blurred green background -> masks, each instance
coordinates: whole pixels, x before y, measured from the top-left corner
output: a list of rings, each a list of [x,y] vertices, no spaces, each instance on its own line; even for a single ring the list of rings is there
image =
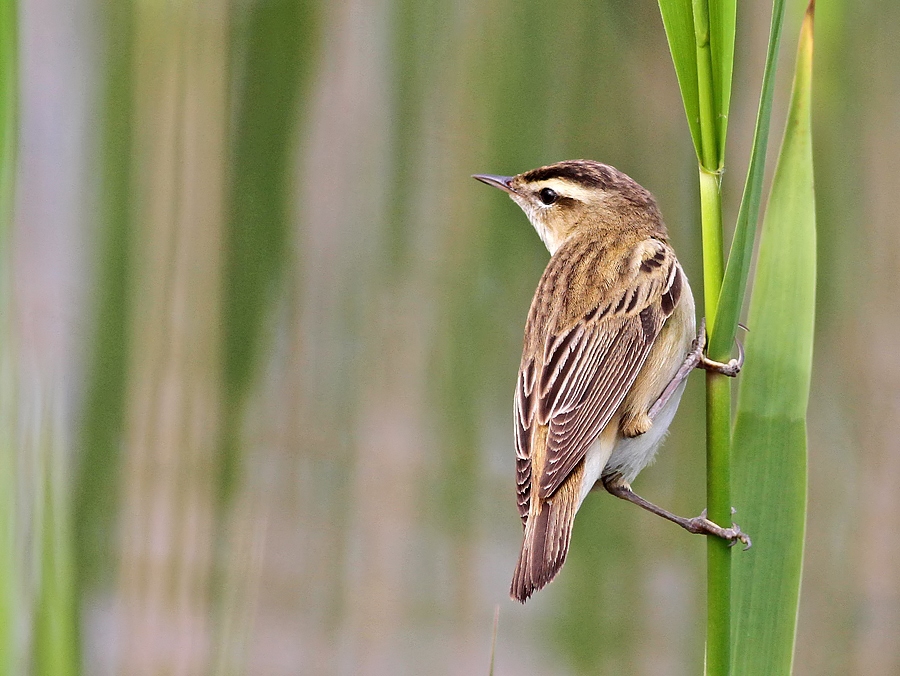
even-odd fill
[[[561,159],[587,157],[615,165],[655,192],[696,294],[701,286],[696,162],[655,2],[498,0],[243,0],[239,2],[23,0],[19,6],[20,129],[14,226],[1,252],[11,274],[12,321],[4,322],[4,416],[15,489],[2,496],[15,548],[1,575],[13,594],[11,674],[88,674],[487,674],[494,607],[500,607],[496,674],[698,674],[703,670],[705,542],[610,496],[592,495],[579,514],[569,560],[558,580],[523,608],[506,597],[521,534],[514,501],[511,401],[525,315],[548,254],[515,204],[468,178],[474,172],[511,174]],[[802,675],[900,674],[900,189],[900,52],[896,48],[900,4],[819,0],[813,107],[820,252],[816,358],[810,415],[809,523],[795,672]],[[635,484],[640,493],[680,514],[694,515],[704,507],[703,390],[693,381],[659,460]],[[726,193],[726,223],[734,222],[747,159],[770,16],[766,2],[740,3]],[[779,141],[803,2],[789,3],[772,143]]]

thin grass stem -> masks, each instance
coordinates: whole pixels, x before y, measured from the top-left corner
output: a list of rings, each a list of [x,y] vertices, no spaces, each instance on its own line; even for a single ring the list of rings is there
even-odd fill
[[[722,375],[710,373],[707,377],[707,504],[708,516],[713,522],[727,527],[731,525],[731,382]],[[722,676],[729,673],[730,662],[731,588],[731,551],[727,542],[718,538],[708,537],[707,545],[707,676]]]
[[[705,314],[710,333],[714,330],[724,270],[723,238],[720,181],[721,171],[720,146],[724,146],[725,138],[718,138],[719,125],[715,102],[714,69],[710,32],[708,0],[692,0],[696,49],[701,140],[699,181],[700,185]],[[710,520],[726,527],[730,525],[730,466],[731,400],[730,383],[722,375],[708,374],[707,379],[707,509]],[[731,655],[730,634],[731,595],[730,552],[726,542],[708,537],[707,598],[707,675],[723,676],[729,673]]]
[[[718,302],[724,271],[722,217],[720,186],[720,174],[708,171],[701,165],[700,170],[701,229],[702,239],[704,295],[705,314],[708,334],[711,334],[715,325]]]

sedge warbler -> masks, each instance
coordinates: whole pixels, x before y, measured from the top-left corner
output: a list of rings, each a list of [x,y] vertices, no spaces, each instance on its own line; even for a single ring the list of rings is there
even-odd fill
[[[735,525],[726,529],[701,516],[690,519],[673,515],[635,494],[629,486],[641,470],[651,462],[675,414],[690,371],[696,366],[734,377],[740,368],[740,358],[723,365],[704,356],[705,330],[696,333],[694,300],[688,280],[668,240],[668,234],[653,196],[631,178],[612,167],[594,161],[573,160],[542,167],[514,176],[474,175],[476,179],[505,191],[522,208],[552,256],[532,300],[525,328],[524,347],[514,395],[514,417],[518,507],[524,528],[524,540],[509,593],[522,603],[556,576],[566,559],[575,514],[591,489],[598,486],[693,531],[749,544],[749,538]]]

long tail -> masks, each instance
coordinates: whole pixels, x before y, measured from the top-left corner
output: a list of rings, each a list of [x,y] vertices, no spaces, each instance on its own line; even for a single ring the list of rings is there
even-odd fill
[[[533,505],[526,524],[523,544],[511,585],[510,594],[513,599],[523,603],[536,591],[542,588],[554,579],[564,563],[567,555],[574,518],[579,504],[579,488],[581,472],[575,471],[549,500],[541,500],[534,495]]]

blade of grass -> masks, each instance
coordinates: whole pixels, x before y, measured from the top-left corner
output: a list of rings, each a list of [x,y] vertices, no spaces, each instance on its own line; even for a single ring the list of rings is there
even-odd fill
[[[659,5],[670,50],[673,60],[689,127],[698,159],[701,157],[701,139],[698,84],[693,12],[691,0],[659,0]]]
[[[733,66],[736,22],[736,0],[720,0],[709,3],[709,29],[711,54],[713,67],[712,74],[717,137],[717,161],[720,168],[724,166],[725,144],[730,103]]]
[[[711,328],[708,351],[712,359],[726,362],[731,352],[746,290],[760,206],[762,186],[764,176],[776,71],[784,12],[785,0],[774,0],[767,54],[761,89],[760,99],[748,171],[734,234],[718,302],[715,327]]]
[[[15,432],[17,419],[15,358],[10,315],[10,300],[12,291],[10,268],[12,257],[10,249],[17,148],[18,68],[17,3],[13,0],[0,0],[0,676],[16,674],[17,660],[17,645],[15,634],[15,625],[18,612],[16,595],[18,570],[16,551],[16,443]]]
[[[775,0],[770,38],[750,167],[725,280],[721,277],[722,222],[703,222],[704,281],[707,321],[710,326],[710,353],[713,359],[726,361],[731,350],[748,274],[755,230],[759,207],[759,195],[764,171],[774,78],[783,13],[783,0]],[[731,466],[731,385],[723,377],[709,374],[707,378],[707,501],[709,515],[714,522],[727,525],[730,520],[732,471]],[[732,657],[732,579],[731,554],[722,541],[709,541],[708,546],[707,635],[707,674],[728,674]],[[713,75],[728,86],[720,85],[718,105],[723,106],[718,117],[719,129],[718,168],[724,167],[724,151],[734,40],[734,6],[724,9],[714,2],[711,9],[714,36],[719,36],[713,42]],[[711,184],[714,179],[701,169],[701,198],[703,181]]]
[[[721,168],[718,161],[719,154],[718,117],[717,99],[714,81],[714,74],[718,69],[713,59],[710,30],[710,4],[716,4],[716,0],[692,0],[695,47],[697,71],[698,103],[700,119],[700,135],[701,141],[699,154],[701,167],[711,173],[715,173]],[[705,230],[702,238],[706,243],[707,234]],[[719,236],[721,240],[721,228],[719,228]],[[721,259],[721,246],[718,254]]]
[[[689,127],[699,162],[710,171],[716,171],[724,165],[724,151],[731,92],[736,14],[736,0],[659,0],[660,9],[681,92]],[[705,118],[712,122],[708,126],[701,121]]]
[[[787,125],[764,222],[750,315],[753,331],[747,339],[747,367],[741,377],[734,437],[736,504],[742,513],[741,522],[754,537],[753,555],[738,557],[735,562],[734,672],[741,674],[791,674],[799,598],[805,526],[807,473],[806,416],[811,376],[815,299],[816,243],[810,107],[813,40],[813,6],[811,2],[803,24]]]

